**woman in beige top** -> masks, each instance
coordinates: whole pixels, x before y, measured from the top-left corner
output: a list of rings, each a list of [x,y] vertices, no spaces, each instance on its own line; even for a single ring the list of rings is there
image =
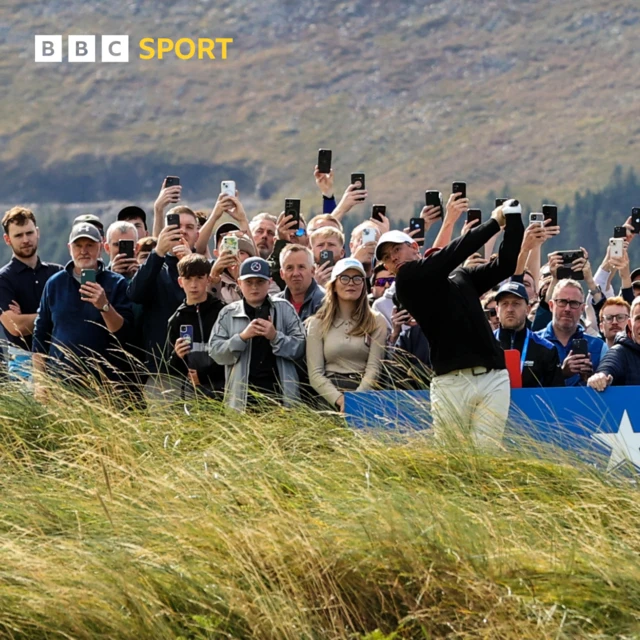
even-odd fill
[[[331,278],[326,287],[326,295],[323,305],[307,322],[307,334],[306,354],[310,385],[332,406],[344,411],[344,391],[362,391],[374,388],[384,355],[388,328],[384,316],[370,309],[365,282],[366,274],[361,262],[352,258],[338,260],[332,271]]]

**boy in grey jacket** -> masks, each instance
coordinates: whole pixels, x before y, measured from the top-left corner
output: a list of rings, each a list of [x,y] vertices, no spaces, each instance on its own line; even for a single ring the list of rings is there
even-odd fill
[[[238,411],[244,411],[250,403],[254,402],[254,396],[249,394],[249,390],[280,399],[288,406],[299,399],[299,384],[295,361],[305,353],[305,334],[303,326],[293,306],[286,300],[271,298],[268,294],[270,282],[270,267],[263,258],[251,257],[242,263],[237,281],[244,299],[225,306],[218,316],[209,341],[209,354],[219,364],[226,366],[225,403]]]

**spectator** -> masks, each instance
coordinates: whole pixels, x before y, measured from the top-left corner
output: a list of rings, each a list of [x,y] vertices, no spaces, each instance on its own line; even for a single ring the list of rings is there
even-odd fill
[[[359,181],[354,184],[348,185],[339,203],[331,213],[333,217],[341,222],[345,215],[351,211],[353,207],[363,204],[368,196],[368,193],[366,189],[361,189],[361,185]]]
[[[9,344],[9,374],[29,379],[31,375],[31,359],[32,337],[37,311],[46,282],[55,274],[63,269],[61,265],[42,262],[38,256],[39,232],[33,212],[25,207],[14,207],[5,213],[2,222],[5,243],[12,249],[12,258],[0,271],[0,321]]]
[[[270,257],[273,251],[276,237],[277,218],[269,213],[260,213],[253,218],[250,223],[250,229],[260,257],[266,260]]]
[[[485,316],[491,327],[494,332],[499,328],[499,320],[497,314],[497,309],[496,292],[488,292],[482,299],[482,304],[485,314]]]
[[[314,278],[315,267],[313,255],[310,249],[298,245],[288,244],[281,253],[281,276],[286,285],[285,290],[273,297],[277,299],[283,299],[290,302],[303,322],[316,313],[324,301],[325,290],[319,286]]]
[[[179,214],[180,223],[178,227],[171,225],[165,226],[158,237],[157,245],[129,283],[128,294],[132,301],[143,306],[143,333],[147,367],[151,373],[166,372],[166,365],[163,361],[164,348],[167,337],[167,322],[184,299],[184,294],[178,283],[177,263],[181,258],[190,253],[198,237],[197,222],[194,211],[184,206],[178,206],[168,212]]]
[[[109,258],[109,262],[108,269],[122,275],[129,281],[130,281],[138,270],[140,266],[135,256],[138,238],[136,227],[131,223],[126,221],[114,222],[108,227],[105,238],[104,248]],[[120,242],[121,240],[134,242],[134,258],[127,258],[125,254],[120,252]]]
[[[332,252],[334,264],[339,260],[343,258],[345,254],[344,247],[345,238],[341,232],[332,226],[319,228],[310,235],[310,243],[316,265],[315,277],[319,285],[324,287],[330,279],[333,267],[330,261],[325,260],[321,260],[321,252],[326,251]]]
[[[627,333],[622,332],[617,335],[613,346],[603,357],[597,368],[597,372],[588,379],[588,386],[599,391],[604,391],[609,385],[621,386],[640,385],[640,298],[636,298],[631,306],[630,317],[626,322]]]
[[[387,325],[383,317],[371,309],[368,303],[365,283],[366,275],[361,263],[352,258],[338,260],[333,269],[323,305],[307,323],[308,333],[306,354],[310,384],[321,397],[332,407],[344,412],[344,391],[362,391],[375,388],[380,372],[386,344]]]
[[[300,216],[299,221],[294,220],[293,216],[289,215],[285,215],[283,211],[278,218],[277,225],[277,239],[274,245],[274,249],[269,261],[273,279],[282,291],[286,285],[281,275],[281,254],[286,245],[293,244],[305,247],[309,246],[309,241],[306,231],[306,224],[303,216]]]
[[[375,254],[396,277],[396,288],[398,299],[423,330],[431,348],[431,359],[435,374],[431,387],[431,404],[435,435],[440,440],[448,429],[458,428],[464,433],[469,432],[476,444],[484,448],[495,447],[497,441],[501,440],[509,409],[510,395],[509,377],[505,367],[504,354],[485,320],[479,297],[514,273],[524,232],[521,217],[518,213],[504,214],[503,208],[518,205],[509,201],[493,211],[490,219],[475,227],[443,248],[431,249],[421,261],[417,243],[409,236],[399,231],[393,231],[381,236]],[[485,265],[469,268],[459,266],[503,228],[505,233],[497,258]],[[416,295],[429,286],[429,296]]]
[[[138,264],[141,265],[145,263],[152,250],[157,246],[157,238],[150,236],[140,239],[136,244],[136,253],[135,253]]]
[[[371,277],[371,290],[370,301],[373,302],[384,295],[395,281],[395,277],[385,268],[383,264],[379,263],[376,266]]]
[[[295,361],[303,356],[305,341],[304,328],[294,308],[286,300],[271,298],[268,294],[270,279],[270,270],[267,261],[258,257],[245,260],[240,267],[239,284],[244,299],[231,303],[222,310],[214,327],[209,343],[209,354],[218,363],[226,366],[225,402],[233,409],[244,411],[248,404],[254,406],[256,400],[254,394],[249,398],[249,391],[261,393],[290,405],[299,399],[299,386]]]
[[[313,217],[309,222],[307,226],[307,234],[310,238],[313,232],[321,228],[329,226],[338,230],[344,234],[343,226],[340,221],[330,214],[321,214]]]
[[[213,361],[208,352],[208,341],[223,304],[207,291],[210,267],[205,257],[195,252],[184,257],[178,262],[179,284],[185,293],[185,300],[168,321],[169,364],[172,371],[177,373],[182,379],[182,396],[188,398],[188,390],[197,389],[209,397],[222,399],[225,381],[224,367]],[[189,338],[182,336],[182,327],[189,327],[192,334]]]
[[[514,349],[520,352],[520,367],[522,375],[522,384],[523,388],[548,387],[559,387],[564,386],[564,378],[561,371],[558,353],[554,345],[550,342],[533,333],[527,326],[527,317],[529,308],[527,290],[523,284],[516,282],[506,282],[500,289],[495,297],[500,327],[493,332],[503,349],[508,350]]]
[[[426,337],[419,326],[406,310],[399,310],[394,305],[391,317],[392,332],[389,341],[388,359],[385,363],[385,370],[390,378],[385,385],[393,388],[418,390],[428,388],[433,374],[431,366],[430,349]]]
[[[119,345],[124,342],[133,317],[131,304],[126,295],[126,280],[120,275],[106,269],[99,258],[102,246],[102,238],[97,228],[87,222],[73,226],[69,239],[69,247],[72,259],[63,270],[55,274],[46,283],[36,318],[33,337],[33,355],[34,374],[48,372],[86,388],[86,377],[89,373],[97,380],[108,379],[114,381],[122,380],[119,370],[121,349]],[[86,270],[94,270],[96,282],[81,283],[81,273]]]
[[[214,252],[216,259],[211,270],[210,281],[214,288],[214,294],[224,305],[241,300],[242,296],[237,280],[240,266],[247,258],[256,256],[255,246],[248,236],[243,235],[241,231],[224,231],[225,225],[221,225],[218,234],[222,228],[224,232],[217,236],[216,247],[221,246],[220,241],[226,235],[232,234],[238,236],[238,252],[236,256],[229,251],[217,248]]]
[[[613,347],[617,333],[622,332],[627,325],[630,314],[630,304],[621,297],[615,297],[607,298],[600,311],[600,331],[609,349]]]
[[[136,206],[127,206],[120,210],[117,216],[117,221],[123,221],[130,222],[136,229],[138,239],[149,237],[148,229],[147,228],[146,215],[145,211],[140,207]]]
[[[585,306],[583,290],[579,282],[569,279],[558,281],[549,305],[552,315],[552,320],[545,329],[537,332],[539,336],[554,344],[558,351],[566,386],[583,386],[592,373],[596,370],[602,357],[607,352],[607,346],[601,339],[588,335],[579,324],[580,318]],[[590,356],[574,354],[572,350],[575,339],[586,339]]]

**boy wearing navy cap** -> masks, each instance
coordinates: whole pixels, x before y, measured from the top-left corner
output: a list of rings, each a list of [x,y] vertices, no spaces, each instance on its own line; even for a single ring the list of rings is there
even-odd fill
[[[255,397],[248,392],[256,392],[281,400],[288,406],[299,399],[299,382],[295,362],[305,353],[305,334],[303,326],[293,306],[287,300],[272,298],[268,293],[271,280],[269,263],[260,257],[249,257],[242,263],[238,278],[238,284],[244,299],[229,304],[220,312],[209,341],[209,354],[219,364],[226,366],[225,402],[232,408],[243,412]]]

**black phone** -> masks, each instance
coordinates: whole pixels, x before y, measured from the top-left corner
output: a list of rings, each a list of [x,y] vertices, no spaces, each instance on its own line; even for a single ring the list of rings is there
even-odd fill
[[[299,227],[300,221],[300,213],[301,203],[300,199],[285,199],[284,212],[285,210],[285,216],[293,216],[293,219],[297,222],[297,226]]]
[[[467,212],[467,223],[472,222],[470,221],[477,220],[478,224],[480,224],[482,220],[482,213],[480,209],[469,209]]]
[[[318,159],[317,163],[318,169],[321,173],[325,174],[329,174],[331,170],[332,158],[332,151],[329,149],[319,149],[318,154]]]
[[[426,190],[425,193],[425,205],[428,207],[440,207],[440,217],[443,217],[444,213],[444,208],[440,191],[434,190]]]
[[[547,226],[558,226],[557,206],[553,205],[543,204],[542,208],[542,212],[544,217],[544,221],[551,220],[551,222]]]
[[[380,222],[382,222],[386,214],[386,205],[382,205],[378,204],[379,205],[373,205],[371,218]]]
[[[412,235],[413,238],[417,240],[423,240],[425,236],[425,220],[419,217],[417,218],[411,218],[409,222],[409,227],[411,231],[419,230],[419,233]]]
[[[497,208],[501,206],[507,201],[510,199],[508,198],[496,198],[495,201],[495,208]]]
[[[588,348],[588,344],[586,340],[581,338],[581,339],[572,339],[571,350],[574,355],[580,355],[587,356],[589,355]]]
[[[453,182],[452,187],[452,193],[454,194],[459,193],[461,198],[465,198],[467,197],[466,192],[466,186],[467,186],[465,182]]]
[[[179,229],[180,225],[180,214],[176,213],[169,213],[166,217],[166,224],[167,226],[174,225],[178,227]]]
[[[118,249],[120,254],[124,254],[127,259],[134,259],[134,244],[135,244],[133,240],[120,240],[118,244]]]
[[[623,226],[614,226],[613,238],[626,238],[627,231],[625,227]]]
[[[365,189],[365,174],[363,173],[352,173],[351,176],[351,184],[355,184],[356,182],[360,182],[360,186],[359,189]]]
[[[88,282],[96,283],[96,269],[83,269],[80,274],[81,278],[80,280],[81,284],[84,284]]]
[[[640,207],[633,207],[631,214],[631,223],[633,227],[633,234],[640,234]]]
[[[319,261],[319,266],[323,266],[328,262],[330,266],[334,266],[335,262],[334,261],[334,255],[332,251],[328,250],[321,250],[319,256],[320,260]]]
[[[584,254],[582,250],[571,250],[567,251],[563,251],[557,252],[562,256],[563,262],[563,266],[559,267],[557,273],[558,280],[567,279],[569,278],[577,280],[584,280],[584,275],[583,271],[573,271],[571,266],[574,261],[580,258],[584,258]]]
[[[164,183],[164,187],[166,188],[174,186],[179,186],[180,184],[180,178],[176,176],[167,176],[165,179]]]
[[[270,316],[270,305],[264,304],[256,309],[256,319],[269,320]]]

